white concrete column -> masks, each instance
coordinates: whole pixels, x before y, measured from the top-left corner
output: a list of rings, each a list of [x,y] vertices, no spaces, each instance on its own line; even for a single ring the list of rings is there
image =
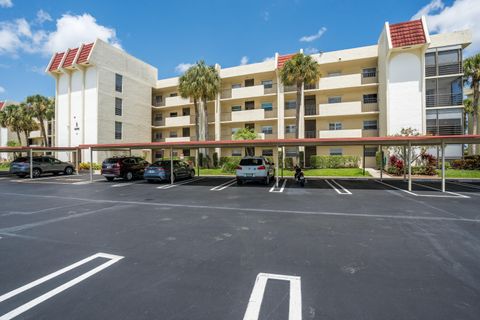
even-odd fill
[[[285,104],[284,87],[281,81],[280,75],[279,75],[277,71],[277,127],[277,138],[280,139],[284,139],[285,137],[285,110],[284,108]]]
[[[411,164],[412,152],[411,147],[411,143],[409,140],[408,145],[408,162],[408,191],[412,191],[412,186],[411,169]]]
[[[300,112],[299,119],[299,128],[297,128],[297,129],[299,133],[299,138],[302,139],[305,137],[305,116],[304,118],[305,112],[304,93],[304,83],[302,83],[301,94]]]
[[[216,96],[215,103],[215,125],[214,123],[215,130],[214,128],[215,134],[215,141],[220,141],[221,139],[221,104],[220,100],[221,98],[221,94],[219,91]],[[216,63],[215,68],[220,75],[221,67],[218,63],[217,65]],[[220,158],[220,152],[221,152],[220,148],[215,148],[215,153],[216,151]]]
[[[442,185],[442,192],[445,192],[446,190],[446,188],[445,183],[446,185],[445,176],[445,144],[443,140],[441,145],[442,161],[441,173]]]

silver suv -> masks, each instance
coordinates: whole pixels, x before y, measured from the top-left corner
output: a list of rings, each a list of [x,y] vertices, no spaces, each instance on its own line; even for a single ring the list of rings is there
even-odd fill
[[[263,157],[252,157],[248,156],[243,158],[242,158],[239,164],[236,169],[236,174],[237,184],[241,185],[245,182],[250,181],[259,181],[264,182],[267,186],[271,182],[275,175],[274,164],[270,162],[267,158]]]
[[[51,173],[55,174],[62,173],[68,175],[74,174],[74,164],[67,162],[63,162],[59,160],[52,157],[46,156],[40,156],[32,158],[33,167],[32,171],[33,177],[38,177],[44,173]],[[21,157],[14,160],[10,165],[10,173],[15,174],[20,177],[25,177],[30,174],[30,157]]]

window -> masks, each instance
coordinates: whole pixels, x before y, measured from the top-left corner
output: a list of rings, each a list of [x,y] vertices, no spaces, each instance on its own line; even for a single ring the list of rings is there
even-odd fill
[[[156,159],[160,159],[163,158],[163,152],[161,151],[155,151],[155,157]]]
[[[175,93],[172,93],[168,96],[173,97],[174,97],[178,96],[178,93],[174,92]]]
[[[463,101],[463,90],[462,77],[441,77],[443,78],[431,79],[426,79],[426,107],[438,107],[447,106],[462,105]]]
[[[163,97],[162,95],[158,95],[156,96],[155,97],[155,106],[160,106],[163,102]]]
[[[334,72],[329,72],[328,75],[328,77],[340,76],[341,74],[341,72],[339,71],[332,71]]]
[[[363,78],[367,78],[376,77],[376,68],[366,68],[362,70],[362,74]]]
[[[342,148],[330,148],[329,153],[332,156],[341,156],[343,155],[343,151]]]
[[[234,106],[232,106],[231,109],[232,112],[241,111],[242,109],[242,107],[238,105]]]
[[[463,122],[463,114],[462,109],[438,109],[436,110],[428,110],[426,115],[427,119],[426,121],[427,127],[427,134],[432,135],[456,135],[464,133]]]
[[[245,83],[245,87],[255,86],[254,85],[254,79],[247,79],[243,82]]]
[[[341,96],[331,96],[333,97],[328,97],[328,103],[330,104],[337,103],[341,103],[341,100],[342,102]]]
[[[190,108],[183,108],[182,111],[182,115],[185,116],[189,116],[190,114]]]
[[[273,104],[270,102],[265,102],[267,103],[262,103],[261,105],[262,109],[264,109],[266,111],[272,111],[273,109]]]
[[[190,156],[190,149],[184,149],[182,150],[183,156],[188,157]]]
[[[177,117],[178,115],[178,113],[176,112],[172,112],[168,115],[171,117]]]
[[[363,97],[363,103],[366,104],[377,103],[377,94],[364,94]]]
[[[285,148],[285,155],[288,157],[296,157],[298,153],[296,147],[288,147],[290,148]]]
[[[273,81],[271,80],[264,80],[261,82],[265,89],[269,89],[273,88]]]
[[[115,139],[117,140],[121,140],[122,138],[122,122],[115,121]]]
[[[176,131],[172,131],[169,133],[169,137],[174,138],[178,136]]]
[[[366,147],[365,150],[365,157],[374,157],[376,156],[377,148],[375,147]]]
[[[155,132],[154,135],[154,140],[157,141],[161,140],[163,138],[162,133],[163,132]]]
[[[378,128],[378,124],[377,120],[367,120],[363,121],[363,129],[366,130],[377,130]]]
[[[185,137],[190,137],[190,128],[182,128],[182,136]]]
[[[296,131],[296,125],[286,125],[285,128],[285,132],[286,134],[291,133],[295,133]]]
[[[242,150],[240,149],[233,149],[232,152],[232,156],[242,156]]]
[[[245,104],[245,110],[253,110],[255,108],[255,104],[254,101],[246,101]]]
[[[261,132],[265,134],[273,134],[273,126],[262,126],[261,128]]]
[[[262,156],[273,156],[273,149],[263,149],[262,152]]]
[[[287,100],[289,101],[285,101],[285,109],[287,110],[292,109],[296,109],[296,100]]]
[[[244,127],[253,131],[255,128],[255,124],[253,123],[246,123]]]
[[[342,123],[340,122],[332,122],[334,123],[329,123],[329,130],[342,130]]]
[[[115,91],[120,92],[122,92],[123,88],[123,79],[122,75],[118,74],[115,74]]]
[[[122,116],[122,99],[116,97],[115,100],[115,115],[118,116]]]
[[[239,84],[232,84],[231,88],[234,89],[241,88],[241,84],[237,83]]]
[[[240,128],[232,128],[231,131],[232,135],[236,134],[236,132],[240,130]]]

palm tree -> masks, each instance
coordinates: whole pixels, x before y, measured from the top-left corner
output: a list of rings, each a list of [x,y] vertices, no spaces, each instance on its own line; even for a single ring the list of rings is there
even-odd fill
[[[195,112],[195,127],[196,139],[199,140],[199,129],[200,125],[199,108],[200,92],[199,88],[201,85],[199,81],[197,74],[198,68],[190,67],[179,79],[179,92],[182,98],[190,98],[193,100]]]
[[[285,85],[296,85],[296,138],[299,139],[300,112],[300,108],[302,96],[302,87],[306,84],[318,81],[320,77],[319,65],[311,56],[298,53],[285,63],[280,73],[282,83]]]
[[[10,105],[6,107],[1,111],[0,120],[0,126],[5,127],[16,133],[19,144],[22,145],[22,142],[20,133],[22,130],[21,113],[20,106],[16,105]]]
[[[478,129],[479,97],[480,75],[480,53],[479,53],[464,60],[463,65],[466,85],[467,83],[473,89],[472,112],[472,134],[479,134]],[[472,144],[472,153],[475,154],[477,153],[477,146]]]
[[[34,119],[33,111],[31,107],[27,106],[24,102],[19,105],[17,116],[20,118],[18,120],[21,131],[23,131],[25,135],[26,143],[27,147],[29,145],[28,141],[29,139],[30,133],[39,129],[39,125],[37,123]]]
[[[35,95],[27,97],[26,102],[32,109],[33,115],[38,121],[40,126],[42,136],[45,146],[50,146],[49,142],[47,138],[47,135],[45,127],[45,121],[51,121],[54,115],[54,100],[40,95]]]

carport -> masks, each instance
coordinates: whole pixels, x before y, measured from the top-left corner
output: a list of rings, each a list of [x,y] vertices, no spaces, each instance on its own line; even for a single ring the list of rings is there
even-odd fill
[[[440,147],[441,153],[441,170],[442,192],[445,192],[445,146],[449,144],[480,144],[480,135],[453,135],[451,136],[400,136],[378,137],[346,138],[320,138],[298,139],[276,139],[252,140],[198,141],[138,143],[100,144],[79,145],[79,149],[88,149],[90,154],[90,181],[93,182],[93,171],[92,160],[94,151],[110,151],[127,150],[129,151],[137,149],[170,149],[170,155],[171,169],[173,172],[173,149],[197,149],[197,169],[198,167],[198,150],[203,148],[266,147],[274,147],[277,149],[276,172],[279,172],[279,148],[289,147],[324,146],[362,146],[364,151],[367,146],[376,146],[381,149],[394,146],[403,147],[409,164],[404,172],[404,179],[408,180],[408,190],[412,191],[412,148],[419,146],[435,146]],[[279,181],[278,173],[276,176],[275,186],[278,187]],[[365,152],[364,152],[362,162],[365,170]],[[173,174],[170,183],[173,184]]]
[[[77,175],[79,170],[79,163],[80,159],[79,157],[81,148],[75,147],[52,147],[32,146],[24,147],[0,147],[0,153],[14,153],[16,152],[21,153],[25,153],[29,156],[30,162],[30,179],[33,179],[33,153],[38,152],[43,152],[41,153],[50,152],[64,152],[72,154],[72,158],[76,160],[74,162]]]

